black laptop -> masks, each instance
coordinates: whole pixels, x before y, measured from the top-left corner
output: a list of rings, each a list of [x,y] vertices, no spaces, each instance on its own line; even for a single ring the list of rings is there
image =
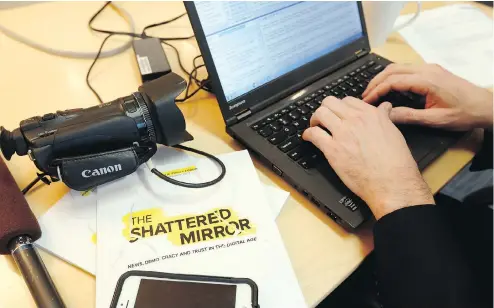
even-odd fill
[[[348,227],[355,228],[371,216],[369,208],[343,184],[317,149],[301,139],[302,132],[308,127],[311,115],[328,95],[342,98],[349,96],[360,98],[369,81],[391,62],[371,52],[360,2],[218,2],[184,2],[226,124],[227,133],[246,146],[251,152],[337,222]],[[414,126],[399,127],[405,137],[415,159],[421,170],[459,139],[462,134]],[[424,107],[424,99],[412,93],[391,93],[382,99],[392,102],[394,106]]]

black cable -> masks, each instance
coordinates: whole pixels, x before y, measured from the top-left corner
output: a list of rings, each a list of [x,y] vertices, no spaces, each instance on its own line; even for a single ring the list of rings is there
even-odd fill
[[[194,75],[196,75],[197,72],[199,68],[206,66],[204,65],[199,65],[201,66],[194,67],[194,68],[189,75],[188,84],[188,86],[186,90],[185,97],[190,97],[188,93],[189,90],[192,83],[192,79]],[[202,86],[203,85],[201,85],[198,90],[200,90]],[[202,83],[202,81],[199,82]]]
[[[24,195],[41,180],[42,181],[46,184],[48,185],[51,183],[49,179],[46,178],[47,174],[43,173],[37,173],[37,177],[32,181],[21,191],[23,195]]]
[[[162,40],[162,43],[172,48],[177,56],[178,63],[180,68],[185,74],[189,76],[189,79],[187,85],[186,92],[184,98],[180,99],[176,99],[176,102],[183,102],[190,98],[201,90],[205,90],[211,92],[210,88],[205,86],[209,79],[201,80],[197,79],[196,75],[197,69],[206,66],[203,64],[195,67],[195,60],[203,56],[201,55],[196,56],[193,60],[194,67],[193,71],[189,72],[184,66],[181,60],[179,51],[176,47]],[[188,92],[192,83],[190,82],[193,80],[199,88],[189,95]]]
[[[195,91],[190,94],[189,93],[190,87],[192,83],[192,75],[200,68],[205,66],[206,65],[201,65],[199,66],[194,68],[194,69],[189,75],[189,77],[184,97],[180,99],[180,98],[175,99],[176,102],[183,102],[190,98],[196,94],[201,90],[203,89],[202,86],[203,81],[201,81],[199,86]]]
[[[161,42],[173,48],[176,53],[179,65],[184,72],[189,76],[186,91],[184,98],[180,99],[176,99],[176,102],[183,102],[190,98],[196,94],[202,89],[207,90],[207,89],[203,87],[205,80],[200,80],[194,77],[194,73],[196,73],[198,69],[205,66],[204,64],[194,67],[193,71],[189,72],[184,68],[179,55],[178,49],[172,45],[163,41]],[[107,36],[102,42],[97,53],[95,58],[93,62],[88,70],[86,77],[86,82],[88,86],[97,98],[100,104],[104,103],[100,96],[90,83],[89,78],[92,70],[96,63],[99,58],[104,46],[109,38],[115,35],[122,35],[124,34],[112,33]],[[188,94],[190,87],[192,83],[193,78],[198,87],[195,91],[190,94]],[[197,58],[200,56],[196,56],[195,60]]]
[[[103,29],[99,29],[92,26],[92,24],[94,21],[101,13],[112,1],[107,1],[91,18],[89,21],[88,25],[90,29],[96,32],[107,34],[114,34],[127,35],[133,37],[142,37],[142,35],[135,33],[130,32],[114,31],[107,30]]]
[[[203,56],[201,55],[197,55],[199,56],[194,57],[192,63],[193,61],[193,66],[195,69],[198,65],[196,64],[196,60],[200,58],[201,57]],[[197,84],[199,87],[199,84],[196,79],[197,79],[197,70],[196,72],[193,76],[195,79],[196,86]]]
[[[192,36],[182,37],[165,37],[147,36],[144,37],[150,37],[159,39],[165,41],[183,40],[187,40],[195,37],[195,35],[190,35]]]
[[[208,92],[213,93],[212,89],[210,84],[209,75],[208,76],[199,82],[197,81],[195,81],[196,85],[204,90]],[[198,67],[196,63],[196,60],[203,57],[201,56],[203,55],[197,55],[193,60],[193,64],[194,68]],[[194,74],[194,77],[197,77],[197,74]]]
[[[146,30],[163,25],[165,25],[169,23],[173,22],[187,15],[187,13],[184,13],[180,15],[173,18],[172,19],[157,23],[146,26],[144,28],[142,32],[143,35],[146,35]]]
[[[179,181],[165,175],[159,171],[155,168],[151,168],[151,172],[156,175],[163,180],[175,185],[184,187],[189,188],[203,188],[211,186],[216,184],[224,178],[226,174],[226,167],[222,161],[218,158],[208,153],[196,149],[181,145],[177,145],[173,147],[175,148],[195,153],[206,157],[212,160],[218,164],[221,169],[221,173],[218,177],[213,180],[207,182],[199,183],[190,183]]]
[[[161,40],[162,43],[168,46],[173,49],[177,57],[178,63],[181,70],[185,73],[190,76],[191,74],[191,72],[188,72],[185,68],[181,60],[180,55],[180,54],[177,48],[171,44],[167,43],[165,40]],[[195,78],[192,78],[196,81],[198,82],[200,81]]]
[[[88,71],[86,78],[86,82],[88,86],[93,93],[97,98],[100,104],[104,103],[100,96],[97,92],[91,85],[89,81],[90,74],[93,68],[100,56],[103,48],[105,44],[110,37],[114,35],[123,35],[130,36],[134,38],[146,38],[154,36],[149,36],[144,32],[148,29],[159,26],[167,24],[177,20],[182,17],[186,15],[186,13],[184,13],[171,19],[162,22],[149,25],[144,28],[142,34],[132,33],[130,32],[114,31],[96,28],[92,25],[95,20],[102,12],[106,8],[111,4],[111,1],[107,1],[89,20],[88,25],[90,29],[97,32],[102,33],[109,34],[103,41],[95,58]],[[177,56],[179,64],[181,68],[186,74],[190,76],[188,72],[184,67],[181,61],[180,57],[179,52],[173,45],[166,43],[167,40],[184,40],[189,39],[195,36],[190,36],[188,37],[172,37],[168,38],[158,37],[163,43],[173,48]],[[198,86],[202,81],[193,76],[194,81]]]
[[[196,60],[202,57],[202,55],[197,55],[197,56],[193,58],[193,63],[194,67],[198,66],[196,64]]]
[[[148,26],[145,27],[142,34],[135,33],[122,31],[116,31],[97,28],[92,25],[94,21],[104,10],[113,1],[108,1],[90,18],[88,25],[90,29],[96,32],[107,34],[112,34],[125,35],[137,38],[141,38],[150,37],[145,34],[145,30],[148,28],[153,27],[160,25],[169,23],[175,21],[181,17],[187,15],[184,13],[169,20]],[[184,40],[189,39],[194,37],[194,35],[186,37],[175,37],[165,38],[167,37],[162,38],[158,37],[158,39],[169,40]]]
[[[88,70],[86,77],[86,82],[91,91],[92,91],[97,98],[100,104],[101,104],[105,103],[103,101],[97,92],[91,85],[89,80],[90,74],[100,55],[105,44],[109,38],[117,34],[109,34],[102,42],[99,49],[93,62]]]

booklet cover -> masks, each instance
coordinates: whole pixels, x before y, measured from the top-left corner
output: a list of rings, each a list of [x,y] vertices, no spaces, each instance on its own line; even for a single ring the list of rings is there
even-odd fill
[[[60,258],[94,275],[96,274],[96,243],[97,239],[96,226],[96,210],[97,198],[96,189],[84,192],[72,190],[65,195],[45,213],[39,219],[39,223],[42,230],[42,236],[36,243],[39,247]],[[165,169],[165,173],[181,181],[190,181],[194,179],[189,175],[197,169],[194,162],[196,158],[172,148],[159,147],[160,158],[170,157]],[[273,186],[263,185],[263,189],[267,199],[269,208],[272,212],[273,218],[277,217],[288,197],[289,193]],[[148,172],[147,176],[156,176]]]
[[[130,270],[143,270],[173,273],[251,278],[259,286],[259,302],[262,307],[306,307],[305,302],[278,230],[268,206],[260,181],[247,151],[241,151],[220,156],[227,168],[226,176],[220,183],[211,187],[193,191],[167,183],[156,177],[145,176],[150,171],[142,167],[135,173],[121,180],[98,187],[97,227],[98,231],[97,260],[97,283],[96,308],[109,307],[119,276]],[[200,160],[194,173],[195,182],[211,180],[219,174],[218,167],[210,161]],[[159,163],[152,161],[158,167]]]

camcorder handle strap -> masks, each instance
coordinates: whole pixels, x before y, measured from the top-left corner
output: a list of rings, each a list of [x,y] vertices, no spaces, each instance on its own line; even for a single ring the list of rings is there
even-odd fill
[[[57,169],[57,175],[49,175],[54,180],[59,180],[65,183],[69,188],[80,191],[84,191],[125,176],[135,172],[140,165],[148,161],[157,152],[157,146],[153,143],[142,145],[135,143],[133,147],[129,147],[95,154],[91,154],[85,155],[54,159],[51,165]],[[177,144],[174,148],[195,153],[204,156],[217,164],[220,169],[220,174],[215,178],[209,181],[200,183],[191,183],[179,181],[167,176],[155,168],[151,162],[147,164],[150,171],[161,179],[175,185],[190,188],[205,188],[216,184],[222,180],[226,174],[226,167],[220,159],[208,153],[192,148]],[[24,193],[36,183],[40,180],[40,176],[44,176],[47,174],[40,174],[36,180],[31,183]]]
[[[57,167],[58,174],[58,178],[66,184],[70,188],[80,191],[84,191],[105,183],[112,181],[130,174],[136,171],[140,164],[148,160],[156,151],[156,147],[146,147],[134,146],[126,148],[94,154],[57,159],[53,161],[53,165]]]

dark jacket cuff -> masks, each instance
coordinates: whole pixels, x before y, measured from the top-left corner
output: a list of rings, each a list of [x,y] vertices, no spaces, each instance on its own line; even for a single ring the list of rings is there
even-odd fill
[[[492,280],[492,211],[482,211],[478,213],[460,206],[419,205],[401,209],[386,215],[376,222],[374,229],[375,255],[380,298],[385,307],[484,307],[479,302],[485,302],[485,297],[480,296],[487,293],[492,298],[492,284],[478,282]],[[480,273],[488,271],[491,263],[489,274],[486,279],[478,279]],[[481,240],[483,234],[487,235],[487,239]],[[476,257],[470,260],[468,253]],[[485,284],[490,292],[483,290]],[[479,240],[474,245],[471,240]],[[475,264],[483,265],[476,268]],[[485,225],[485,229],[478,228]],[[487,254],[482,248],[486,248]]]
[[[484,130],[484,137],[482,146],[481,150],[477,153],[472,161],[471,168],[470,166],[470,171],[479,171],[489,169],[493,169],[493,131]]]

